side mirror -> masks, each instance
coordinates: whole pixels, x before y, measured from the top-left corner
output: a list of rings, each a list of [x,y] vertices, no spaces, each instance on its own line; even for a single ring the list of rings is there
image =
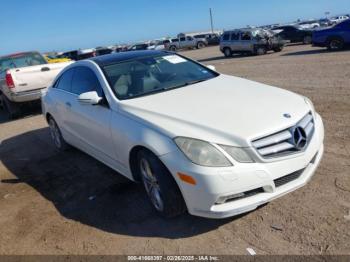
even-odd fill
[[[212,65],[209,65],[207,66],[210,70],[215,71],[216,71],[216,67]]]
[[[96,91],[89,91],[91,92],[86,92],[79,95],[78,100],[79,103],[85,105],[96,105],[100,103],[103,99],[104,98],[99,97]]]

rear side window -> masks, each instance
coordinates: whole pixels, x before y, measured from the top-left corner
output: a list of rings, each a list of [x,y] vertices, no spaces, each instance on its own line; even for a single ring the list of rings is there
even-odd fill
[[[72,93],[79,95],[83,93],[92,91],[96,91],[101,98],[103,94],[102,88],[98,79],[94,72],[90,69],[86,67],[77,67],[75,70],[72,82]]]
[[[231,40],[239,40],[239,33],[237,32],[233,32],[231,35]]]
[[[55,83],[54,88],[60,89],[63,90],[70,92],[71,92],[71,88],[72,78],[74,72],[74,68],[72,68],[63,73],[57,82]]]
[[[229,34],[227,33],[226,32],[223,36],[223,40],[226,41],[230,40],[229,39]]]

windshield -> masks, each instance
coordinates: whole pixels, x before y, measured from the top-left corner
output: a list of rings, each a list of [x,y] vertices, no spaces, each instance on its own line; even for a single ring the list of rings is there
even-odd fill
[[[102,67],[107,79],[113,91],[120,100],[129,99],[146,95],[157,93],[207,80],[218,76],[219,74],[212,71],[203,66],[177,55],[170,54],[145,57],[109,65]]]
[[[0,58],[0,71],[3,71],[9,69],[25,67],[43,64],[47,64],[47,62],[40,54],[36,53],[24,53],[26,54],[21,54],[13,56],[6,57]]]

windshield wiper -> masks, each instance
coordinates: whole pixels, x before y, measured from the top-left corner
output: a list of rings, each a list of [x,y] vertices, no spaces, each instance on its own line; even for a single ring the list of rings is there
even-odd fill
[[[195,80],[186,82],[179,85],[172,86],[168,87],[166,87],[155,89],[151,91],[145,93],[134,95],[123,99],[131,99],[145,96],[166,91],[175,89],[190,85],[194,84],[208,80],[209,79],[198,79],[200,80]]]
[[[169,90],[179,88],[190,85],[194,84],[208,80],[209,79],[198,79],[200,80],[195,80],[186,82],[179,85],[172,86],[163,88],[160,90]]]

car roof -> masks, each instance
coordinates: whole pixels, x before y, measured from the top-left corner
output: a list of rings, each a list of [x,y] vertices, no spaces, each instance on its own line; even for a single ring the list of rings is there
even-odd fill
[[[153,56],[165,54],[169,54],[171,52],[156,50],[141,50],[139,51],[130,51],[126,52],[116,53],[89,58],[88,60],[92,60],[93,61],[100,66],[103,66],[120,62],[151,56]]]

